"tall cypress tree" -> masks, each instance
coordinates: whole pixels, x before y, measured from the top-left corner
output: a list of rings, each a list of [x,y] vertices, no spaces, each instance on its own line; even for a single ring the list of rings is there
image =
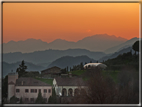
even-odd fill
[[[44,104],[45,102],[44,98],[42,96],[41,91],[39,91],[38,96],[35,102],[35,103],[40,104]]]
[[[52,90],[52,96],[49,97],[48,103],[51,104],[57,104],[57,99],[55,89],[54,87]]]

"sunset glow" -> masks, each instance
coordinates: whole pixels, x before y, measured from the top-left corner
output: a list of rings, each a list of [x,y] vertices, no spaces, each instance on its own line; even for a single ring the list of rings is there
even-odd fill
[[[40,39],[49,43],[50,42],[54,41],[56,39],[64,39],[68,41],[75,41],[75,42],[84,38],[84,37],[91,36],[97,34],[103,34],[114,35],[117,37],[122,37],[128,39],[130,39],[134,37],[139,37],[139,3],[3,3],[3,42],[6,43],[12,40],[17,41],[21,40],[25,40],[29,38]]]

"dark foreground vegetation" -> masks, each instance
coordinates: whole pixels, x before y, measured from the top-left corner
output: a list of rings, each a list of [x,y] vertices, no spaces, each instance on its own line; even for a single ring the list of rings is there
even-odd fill
[[[78,95],[78,96],[73,99],[72,103],[82,104],[138,104],[139,102],[139,85],[138,78],[133,75],[136,72],[131,69],[132,68],[127,67],[123,69],[124,71],[119,73],[118,80],[119,82],[117,83],[116,84],[110,76],[111,75],[106,75],[104,76],[100,70],[101,69],[93,69],[86,71],[89,72],[89,77],[90,77],[87,81],[88,86],[88,90],[87,91],[79,92],[82,93]]]

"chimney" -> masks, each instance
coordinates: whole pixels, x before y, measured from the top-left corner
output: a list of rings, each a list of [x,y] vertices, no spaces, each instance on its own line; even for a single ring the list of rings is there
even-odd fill
[[[72,77],[72,73],[70,71],[69,73],[69,77]]]
[[[21,85],[23,85],[23,81],[22,80]]]

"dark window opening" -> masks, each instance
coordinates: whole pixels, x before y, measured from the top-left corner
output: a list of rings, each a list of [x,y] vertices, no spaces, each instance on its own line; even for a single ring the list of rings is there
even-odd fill
[[[31,89],[31,93],[34,93],[34,89]]]
[[[37,93],[37,89],[35,89],[35,93]]]
[[[47,89],[44,89],[44,93],[47,93]]]
[[[41,92],[41,89],[39,89],[39,92]]]
[[[28,93],[29,91],[29,89],[25,89],[25,92]]]
[[[20,89],[16,89],[16,92],[20,92]]]
[[[51,89],[48,89],[48,93],[51,93]]]

